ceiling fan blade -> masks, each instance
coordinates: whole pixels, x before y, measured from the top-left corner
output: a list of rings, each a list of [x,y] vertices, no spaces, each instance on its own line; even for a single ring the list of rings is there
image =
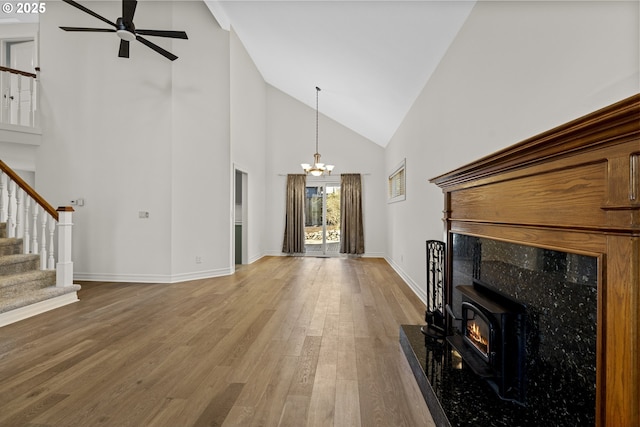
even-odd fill
[[[116,32],[116,30],[114,29],[91,28],[82,27],[58,27],[66,31],[87,32]]]
[[[186,32],[182,31],[175,31],[155,30],[135,29],[135,33],[150,36],[166,37],[170,38],[183,39],[188,39]]]
[[[173,61],[178,58],[178,57],[162,48],[159,46],[139,36],[136,36],[136,39],[150,48],[154,50],[167,58],[172,61]]]
[[[69,4],[81,10],[86,13],[91,15],[116,28],[116,24],[112,22],[91,10],[74,1],[75,0],[63,0],[64,2]]]
[[[126,40],[121,40],[120,43],[119,53],[118,56],[124,58],[129,58],[129,50],[130,42]]]
[[[137,0],[123,0],[122,5],[122,16],[124,21],[132,24],[134,16],[137,4]]]

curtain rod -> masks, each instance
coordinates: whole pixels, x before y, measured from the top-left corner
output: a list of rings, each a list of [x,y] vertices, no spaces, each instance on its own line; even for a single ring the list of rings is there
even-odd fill
[[[334,174],[336,175],[331,175],[327,176],[317,177],[318,178],[330,178],[335,176],[339,176],[341,174]],[[368,176],[373,175],[370,173],[362,173],[359,175]],[[287,174],[277,174],[277,176],[281,176],[285,177],[289,175]]]

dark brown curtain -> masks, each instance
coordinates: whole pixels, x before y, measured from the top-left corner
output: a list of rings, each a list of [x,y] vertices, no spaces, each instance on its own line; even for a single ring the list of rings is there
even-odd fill
[[[364,239],[362,205],[361,174],[341,174],[341,242],[340,253],[353,254],[364,254]]]
[[[304,232],[305,220],[304,216],[305,208],[306,175],[302,174],[290,174],[287,176],[286,199],[286,210],[284,239],[282,252],[287,253],[301,253],[305,252],[305,239]]]

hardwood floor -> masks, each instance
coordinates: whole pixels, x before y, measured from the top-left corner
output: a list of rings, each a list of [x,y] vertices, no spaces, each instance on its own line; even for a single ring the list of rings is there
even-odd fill
[[[383,259],[338,259],[334,258],[266,257],[251,265],[242,267],[232,276],[173,284],[83,283],[79,302],[0,329],[0,426],[350,426],[433,426],[433,422],[398,342],[399,324],[421,324],[425,307]]]

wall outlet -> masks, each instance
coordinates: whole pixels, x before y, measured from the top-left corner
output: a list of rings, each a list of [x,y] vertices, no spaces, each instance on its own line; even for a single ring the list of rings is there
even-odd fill
[[[149,217],[149,212],[147,211],[139,211],[139,218],[142,219],[148,219]]]
[[[196,264],[201,264],[202,262],[202,258],[200,256],[196,256],[195,259]]]

